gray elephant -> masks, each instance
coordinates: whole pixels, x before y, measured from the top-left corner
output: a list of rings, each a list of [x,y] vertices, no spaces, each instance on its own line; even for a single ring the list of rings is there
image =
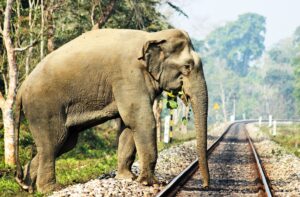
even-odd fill
[[[209,185],[209,175],[206,152],[207,144],[207,110],[208,100],[206,84],[200,59],[193,49],[190,38],[185,32],[173,29],[152,33],[135,30],[102,29],[88,32],[73,40],[51,53],[41,61],[23,83],[18,91],[15,110],[16,132],[19,137],[20,116],[22,111],[28,121],[31,132],[37,148],[37,155],[28,163],[23,171],[17,154],[17,167],[16,180],[25,189],[31,188],[36,184],[38,192],[47,192],[55,189],[56,184],[55,173],[55,161],[57,157],[70,150],[76,145],[79,132],[114,118],[121,118],[123,126],[122,132],[119,138],[118,155],[118,169],[117,178],[134,179],[131,167],[137,151],[140,164],[140,174],[136,180],[146,185],[157,183],[154,173],[157,157],[157,152],[155,120],[152,108],[154,100],[163,90],[176,91],[183,89],[186,95],[191,102],[194,113],[199,163],[204,188]]]

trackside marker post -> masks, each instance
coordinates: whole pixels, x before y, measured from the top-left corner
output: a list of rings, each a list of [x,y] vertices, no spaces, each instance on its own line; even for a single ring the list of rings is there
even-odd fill
[[[259,127],[261,127],[262,121],[262,117],[260,115],[259,120]]]
[[[169,138],[170,140],[169,135],[170,121],[170,115],[168,115],[165,117],[164,132],[164,143],[169,143]]]
[[[271,127],[272,125],[272,115],[269,115],[269,125],[267,126]]]

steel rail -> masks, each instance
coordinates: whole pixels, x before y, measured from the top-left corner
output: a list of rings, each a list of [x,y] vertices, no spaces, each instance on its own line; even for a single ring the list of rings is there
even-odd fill
[[[196,159],[186,168],[178,175],[161,191],[155,196],[160,197],[164,197],[175,196],[175,195],[182,185],[184,185],[195,172],[197,171],[198,167],[198,159]],[[256,119],[249,119],[251,120],[246,120],[236,121],[230,124],[226,129],[222,135],[208,148],[207,153],[207,157],[211,154],[213,150],[217,147],[220,142],[224,137],[229,130],[234,124],[241,123],[249,123],[258,122],[258,120]],[[276,120],[279,122],[284,122],[288,121],[293,122],[297,122],[299,121],[291,120],[293,121],[287,120]],[[262,122],[268,122],[268,120],[262,120]]]
[[[178,175],[161,191],[156,195],[158,197],[175,196],[175,195],[182,185],[197,171],[198,167],[198,159],[195,159],[193,162]],[[238,122],[234,122],[229,125],[221,136],[208,148],[207,153],[207,158],[212,152],[218,145],[233,125],[237,123]]]
[[[264,169],[262,165],[262,163],[257,152],[251,139],[247,130],[245,128],[245,132],[250,146],[252,151],[252,153],[255,159],[257,168],[259,173],[259,175],[263,184],[265,193],[268,197],[272,197],[273,195],[272,190],[271,192],[270,182],[267,177]]]

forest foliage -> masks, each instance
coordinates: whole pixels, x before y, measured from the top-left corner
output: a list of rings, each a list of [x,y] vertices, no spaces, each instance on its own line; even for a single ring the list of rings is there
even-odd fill
[[[6,49],[4,31],[6,2],[10,2],[12,6],[10,20],[8,20],[10,37],[15,57],[17,68],[14,70],[18,76],[18,84],[19,86],[35,67],[45,56],[69,41],[86,32],[96,28],[112,28],[139,29],[147,31],[157,31],[171,27],[164,16],[158,12],[156,8],[159,3],[167,3],[166,1],[152,0],[124,0],[120,1],[114,0],[74,0],[15,0],[14,2],[10,1],[0,1],[0,71],[1,75],[0,80],[0,90],[5,100],[9,89],[10,75],[9,62],[7,57],[8,53]],[[57,161],[58,182],[63,185],[86,181],[91,178],[95,178],[105,172],[111,171],[116,165],[115,132],[110,132],[106,137],[106,134],[109,129],[102,125],[99,129],[91,129],[83,133],[76,148]],[[14,169],[6,165],[5,154],[9,150],[5,144],[5,134],[8,133],[0,120],[0,187],[1,195],[10,196],[23,195],[14,179]],[[26,120],[21,123],[20,146],[20,157],[23,165],[30,160],[35,153],[34,149],[34,145]],[[1,116],[4,120],[5,116],[3,112]],[[9,108],[9,113],[13,110]],[[9,136],[14,138],[14,135]]]
[[[78,0],[74,1],[70,0],[18,0],[13,5],[12,22],[11,20],[12,38],[16,48],[23,48],[27,46],[33,46],[17,54],[17,64],[20,70],[19,77],[21,82],[43,57],[52,51],[85,32],[91,30],[96,23],[104,17],[108,15],[107,20],[102,21],[101,28],[113,28],[140,29],[148,31],[157,31],[171,27],[166,20],[155,8],[161,2],[157,0],[145,0],[141,1],[131,0],[120,1],[112,0]],[[2,38],[0,35],[0,62],[2,78],[0,81],[0,88],[4,93],[7,80],[7,59]],[[6,3],[5,1],[0,1],[0,15],[2,16],[4,12]],[[3,25],[4,18],[0,16],[0,24]],[[112,10],[106,10],[112,3],[113,5]]]
[[[246,13],[241,15],[235,20],[218,27],[202,39],[196,37],[192,38],[194,47],[199,53],[204,64],[204,69],[209,92],[209,123],[228,121],[231,115],[235,115],[236,119],[251,118],[257,119],[260,115],[265,119],[270,115],[277,119],[286,119],[299,118],[300,104],[300,26],[295,30],[294,34],[280,41],[266,50],[264,43],[266,28],[266,17],[253,13]],[[13,6],[10,24],[11,30],[11,37],[16,53],[16,62],[19,70],[18,79],[20,85],[41,59],[54,50],[92,28],[114,28],[137,29],[148,31],[157,31],[171,27],[164,15],[158,11],[157,6],[165,4],[179,14],[189,17],[181,8],[165,0],[72,0],[16,0]],[[61,182],[69,184],[78,178],[78,173],[64,168],[71,163],[78,165],[76,160],[84,160],[84,155],[99,157],[110,155],[107,160],[109,166],[115,165],[116,155],[109,151],[102,155],[94,149],[97,147],[110,149],[115,148],[110,144],[100,144],[94,140],[89,140],[89,135],[83,134],[78,147],[68,154],[73,160],[66,161],[64,157],[59,161],[61,165],[60,171],[71,172],[71,175],[60,175]],[[7,54],[4,44],[3,37],[0,33],[0,90],[3,95],[7,95],[9,78]],[[31,146],[33,142],[30,136],[28,126],[23,121],[20,146],[21,145],[24,152],[21,158],[23,162],[31,157]],[[0,177],[4,177],[5,181],[0,182],[0,188],[7,188],[14,192],[19,189],[13,179],[13,173],[10,168],[8,171],[0,171]],[[0,1],[0,25],[3,26],[6,1]],[[3,153],[3,129],[0,133],[0,154],[1,160],[0,165],[4,170]],[[161,119],[167,114],[166,106],[162,112]],[[99,172],[89,171],[89,173],[96,176]],[[93,134],[92,129],[86,133]],[[215,103],[219,108],[214,110]],[[93,159],[90,163],[96,163]]]
[[[239,16],[237,20],[229,22],[222,26],[218,27],[209,34],[202,40],[195,38],[193,40],[194,45],[204,62],[204,68],[208,85],[210,101],[210,115],[209,122],[222,121],[228,121],[230,116],[235,115],[236,119],[250,118],[257,119],[261,116],[263,119],[267,119],[270,114],[276,119],[292,119],[299,118],[297,107],[300,102],[300,66],[299,55],[300,27],[289,37],[280,41],[266,50],[264,44],[266,28],[265,18],[259,14],[251,13],[247,13]],[[213,106],[216,103],[220,105],[220,109],[214,111]]]
[[[244,113],[247,118],[255,118],[272,114],[276,118],[293,118],[298,117],[296,107],[300,101],[300,82],[298,82],[300,71],[297,66],[300,60],[299,55],[300,28],[289,38],[280,41],[269,49],[265,50],[264,41],[266,28],[265,17],[254,13],[247,13],[239,16],[237,20],[229,22],[215,29],[204,39],[192,38],[194,46],[198,51],[204,62],[210,97],[210,105],[217,103],[221,106],[219,111],[214,111],[210,106],[210,122],[217,120],[228,120],[233,113],[233,103],[236,102],[236,117],[241,119]],[[75,1],[67,0],[44,0],[44,9],[41,8],[41,0],[19,0],[14,4],[12,25],[14,42],[17,48],[33,45],[27,49],[17,54],[17,64],[20,70],[19,77],[20,84],[40,60],[48,53],[81,34],[92,29],[102,18],[108,15],[101,28],[123,28],[140,29],[148,31],[156,31],[172,27],[164,16],[157,11],[157,6],[168,1],[150,0],[139,1],[133,0],[120,1],[108,0],[79,0]],[[7,92],[7,60],[3,42],[0,36],[0,69],[1,73],[0,88],[1,92]],[[0,12],[4,13],[5,1],[0,2]],[[107,8],[113,4],[109,14]],[[44,14],[44,24],[40,21]],[[178,11],[179,7],[172,7]],[[181,9],[179,12],[185,13]]]

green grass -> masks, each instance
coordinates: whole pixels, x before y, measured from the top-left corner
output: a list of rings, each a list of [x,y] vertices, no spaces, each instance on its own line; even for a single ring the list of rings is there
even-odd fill
[[[177,132],[179,131],[179,128],[175,128],[175,131],[173,133],[174,137],[173,135],[172,143],[169,143],[167,144],[163,142],[163,132],[161,135],[161,142],[158,142],[158,151],[162,151],[163,150],[171,147],[175,145],[181,144],[186,141],[188,141],[194,139],[195,139],[195,131],[193,131],[189,130],[187,133],[183,134],[181,132]]]
[[[289,125],[277,125],[277,135],[275,136],[274,137],[271,133],[271,129],[273,128],[269,128],[265,126],[261,127],[261,130],[265,133],[274,141],[280,145],[285,148],[285,150],[297,156],[298,157],[300,157],[300,124],[291,124]]]
[[[117,165],[116,144],[116,131],[112,129],[112,124],[109,122],[100,126],[80,133],[79,139],[76,147],[71,151],[58,158],[56,162],[56,177],[59,184],[64,187],[77,183],[83,183],[96,178],[105,173],[107,173],[115,169]],[[44,196],[39,193],[30,194],[21,190],[19,186],[15,181],[14,176],[15,168],[4,165],[4,151],[3,132],[3,128],[0,128],[0,196]],[[21,125],[20,140],[20,158],[22,165],[28,162],[37,152],[26,121]],[[158,142],[158,150],[160,151],[175,145],[194,138],[195,133],[193,132],[183,135],[175,131],[172,143],[166,144],[162,142]]]
[[[90,129],[81,133],[80,134],[77,146],[71,151],[58,158],[56,162],[56,174],[57,182],[64,187],[65,186],[77,183],[82,183],[100,176],[101,174],[109,172],[116,168],[117,163],[116,148],[116,132],[111,127],[110,123],[106,123],[96,128]],[[0,133],[0,196],[43,196],[39,193],[29,194],[21,190],[19,186],[15,181],[14,176],[14,167],[6,166],[4,163],[4,153],[3,130],[1,128]],[[20,160],[23,165],[30,160],[30,159],[36,152],[34,144],[26,122],[21,126],[20,139]]]

